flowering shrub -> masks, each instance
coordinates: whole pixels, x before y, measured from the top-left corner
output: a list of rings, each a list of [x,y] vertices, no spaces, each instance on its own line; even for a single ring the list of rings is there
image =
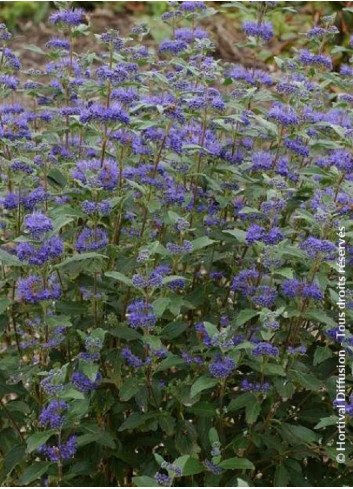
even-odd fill
[[[253,49],[254,66],[226,65],[212,56],[212,40],[199,21],[216,12],[201,1],[173,2],[163,16],[171,35],[154,50],[145,46],[146,26],[135,27],[125,39],[112,29],[97,36],[97,52],[76,53],[76,38],[90,34],[83,10],[63,7],[48,19],[59,31],[44,49],[31,47],[43,55],[43,68],[25,73],[10,47],[11,36],[4,25],[0,25],[1,55],[1,272],[0,441],[2,485],[125,486],[310,486],[350,484],[349,444],[346,449],[347,464],[336,463],[337,421],[345,417],[350,427],[353,405],[349,390],[342,407],[335,402],[338,351],[346,351],[347,383],[353,381],[347,365],[351,362],[353,336],[344,331],[344,319],[352,320],[351,270],[352,204],[353,69],[348,61],[337,73],[331,55],[343,53],[349,59],[352,47],[336,47],[330,54],[325,47],[337,31],[328,17],[307,33],[307,49],[295,52],[290,59],[275,59],[278,69],[271,73],[258,68],[257,57],[270,48],[275,29],[265,15],[283,7],[275,2],[233,2],[244,13],[244,49]],[[345,296],[336,286],[346,259]]]

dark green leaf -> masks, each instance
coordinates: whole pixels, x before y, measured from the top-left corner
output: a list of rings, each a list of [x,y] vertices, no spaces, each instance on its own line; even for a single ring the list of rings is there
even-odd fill
[[[204,471],[204,466],[196,459],[188,455],[183,455],[175,460],[174,463],[177,467],[181,468],[183,472],[183,476],[188,476],[195,475]]]
[[[252,470],[256,469],[252,462],[247,459],[234,457],[234,458],[227,459],[219,463],[219,466],[224,469],[234,469],[245,470]]]
[[[114,271],[112,272],[106,272],[105,275],[106,277],[113,278],[113,279],[123,283],[128,286],[132,286],[132,282],[130,278],[127,277],[123,274],[119,272],[114,272]]]
[[[27,452],[30,453],[32,452],[38,448],[42,445],[46,443],[49,438],[55,433],[55,430],[48,430],[50,431],[40,432],[36,433],[30,436],[27,440]]]
[[[47,472],[49,468],[52,464],[49,462],[35,462],[27,468],[22,475],[19,480],[20,484],[26,486],[40,478],[41,476]]]
[[[205,375],[200,377],[199,377],[192,386],[191,388],[191,392],[190,393],[191,397],[194,397],[201,392],[207,389],[209,389],[213,387],[218,383],[217,379],[209,377]]]

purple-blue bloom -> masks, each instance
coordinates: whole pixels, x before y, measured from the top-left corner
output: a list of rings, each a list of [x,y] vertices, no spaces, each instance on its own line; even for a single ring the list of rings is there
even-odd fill
[[[50,22],[54,24],[64,24],[72,26],[77,26],[83,22],[84,14],[84,10],[80,8],[75,9],[70,9],[60,10],[52,14],[49,18]]]
[[[106,247],[108,243],[108,234],[104,229],[100,228],[93,229],[85,228],[79,235],[77,239],[75,244],[75,248],[78,252],[95,251],[100,250]]]
[[[140,327],[149,329],[154,327],[157,321],[155,314],[153,313],[153,309],[152,305],[147,303],[144,299],[138,299],[129,304],[127,308],[127,319],[128,323],[132,328],[136,328]]]
[[[209,366],[209,371],[212,376],[216,378],[224,378],[228,377],[235,368],[235,362],[229,357],[224,357],[218,356]]]
[[[74,434],[68,438],[66,442],[62,442],[55,446],[45,444],[40,446],[38,450],[38,453],[42,454],[46,457],[52,462],[65,461],[71,459],[75,456],[77,449],[77,438]]]
[[[64,421],[64,415],[66,411],[68,411],[69,407],[67,403],[63,401],[57,399],[51,401],[47,407],[42,410],[39,417],[39,422],[40,426],[44,427],[48,427],[51,429],[60,429]]]
[[[17,288],[19,298],[25,302],[35,304],[42,301],[53,300],[58,300],[61,295],[61,287],[57,282],[56,277],[52,276],[47,280],[47,283],[43,283],[43,279],[38,276],[31,275],[30,277],[20,279],[18,283]]]
[[[278,356],[279,354],[279,349],[271,344],[267,342],[260,342],[252,349],[251,354],[255,356]]]
[[[39,212],[35,212],[32,214],[26,215],[24,220],[26,230],[32,235],[33,239],[38,240],[45,234],[53,230],[53,224],[52,220],[45,215]]]

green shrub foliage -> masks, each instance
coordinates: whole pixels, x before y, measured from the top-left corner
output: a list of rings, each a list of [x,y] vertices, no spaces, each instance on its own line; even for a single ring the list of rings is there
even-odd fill
[[[171,34],[153,50],[146,25],[134,27],[125,39],[112,29],[96,36],[96,49],[85,53],[83,38],[91,33],[84,11],[63,6],[48,19],[59,33],[44,46],[28,46],[43,56],[40,70],[25,71],[11,47],[11,36],[5,25],[1,25],[0,90],[1,237],[0,466],[2,485],[123,486],[294,486],[349,485],[353,405],[350,395],[353,337],[345,327],[352,319],[352,228],[353,134],[351,46],[335,46],[336,28],[332,17],[325,18],[299,40],[306,49],[292,49],[289,58],[275,58],[269,70],[258,61],[276,53],[273,27],[267,15],[288,10],[285,2],[234,2],[221,7],[242,10],[243,51],[251,65],[227,64],[216,58],[211,35],[203,29],[203,20],[217,13],[206,1],[169,2],[169,10],[161,16]],[[338,353],[346,370],[346,396],[336,400]],[[347,423],[345,461],[337,460],[338,421]],[[343,56],[347,61],[337,72],[334,56]]]

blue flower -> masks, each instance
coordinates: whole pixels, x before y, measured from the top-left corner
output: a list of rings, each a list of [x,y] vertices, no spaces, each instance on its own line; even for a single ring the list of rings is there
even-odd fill
[[[158,472],[156,472],[154,478],[159,485],[167,487],[171,486],[172,480],[168,475]]]
[[[0,75],[0,85],[4,85],[4,86],[13,90],[16,90],[19,84],[19,79],[11,75]]]
[[[17,287],[19,298],[26,302],[30,303],[35,304],[41,301],[54,300],[58,300],[61,295],[61,287],[57,282],[54,276],[50,276],[46,284],[43,284],[43,281],[41,277],[32,275],[26,278],[20,279],[18,283]]]
[[[75,9],[70,9],[60,10],[54,13],[49,17],[49,21],[54,24],[65,24],[73,26],[76,26],[82,23],[84,19],[84,10],[80,8]]]
[[[204,2],[202,1],[183,1],[179,6],[179,10],[185,12],[194,12],[197,10],[202,10],[206,9],[206,6]]]
[[[101,379],[101,375],[102,374],[98,373],[97,374],[94,381],[92,381],[86,376],[82,373],[80,372],[76,372],[71,376],[71,381],[74,387],[81,392],[85,393],[86,394],[90,393],[92,391],[97,389],[100,383]]]
[[[27,231],[31,234],[34,239],[39,239],[45,234],[53,230],[53,224],[52,220],[45,215],[39,212],[35,212],[35,213],[25,216],[25,227]]]
[[[317,54],[317,55],[310,52],[309,50],[304,49],[299,52],[299,54],[297,58],[299,62],[305,66],[316,66],[323,67],[328,69],[332,69],[332,62],[331,58],[322,54]]]
[[[76,241],[75,245],[75,249],[79,252],[94,251],[102,249],[106,247],[108,243],[108,237],[107,233],[104,229],[100,228],[93,229],[85,228],[79,235]]]
[[[151,363],[151,359],[149,356],[145,358],[145,360],[140,359],[140,358],[133,354],[130,348],[126,347],[122,349],[121,353],[122,357],[126,360],[129,365],[130,366],[136,369],[136,368],[140,368],[145,366]]]
[[[51,401],[47,407],[43,409],[39,417],[39,424],[43,427],[49,426],[49,428],[54,429],[60,429],[64,421],[63,413],[68,412],[69,407],[67,403],[63,401],[55,399]]]
[[[277,292],[275,288],[269,286],[263,285],[257,287],[254,293],[251,297],[254,303],[255,304],[259,306],[269,308],[274,305],[275,301],[277,297]]]
[[[257,37],[262,39],[266,42],[271,40],[273,36],[273,28],[271,23],[267,21],[261,23],[250,21],[245,21],[243,24],[243,30],[247,36]]]
[[[149,329],[154,327],[157,321],[157,319],[153,312],[153,308],[151,304],[148,304],[144,299],[138,299],[131,303],[130,303],[127,309],[127,320],[129,324],[132,328],[136,328],[140,327]]]
[[[69,50],[70,48],[70,43],[68,40],[60,38],[52,38],[46,43],[46,47],[50,49],[58,49]]]
[[[298,125],[300,121],[299,115],[295,112],[294,108],[289,105],[283,104],[276,101],[271,108],[268,113],[268,119],[274,119],[283,126],[287,126]]]
[[[182,40],[164,40],[159,46],[159,50],[162,54],[167,52],[173,54],[178,54],[182,52],[187,49],[187,43]]]
[[[39,453],[45,455],[51,462],[65,461],[71,459],[75,456],[77,449],[77,438],[75,435],[71,435],[66,442],[62,442],[55,446],[50,446],[46,444],[40,446],[38,450]]]
[[[277,347],[275,347],[269,343],[267,342],[260,342],[252,349],[251,354],[255,356],[277,356],[279,355],[279,351]]]
[[[222,358],[221,356],[217,356],[215,360],[209,365],[209,371],[212,376],[216,378],[224,378],[228,377],[235,367],[235,363],[230,357],[226,357]]]

